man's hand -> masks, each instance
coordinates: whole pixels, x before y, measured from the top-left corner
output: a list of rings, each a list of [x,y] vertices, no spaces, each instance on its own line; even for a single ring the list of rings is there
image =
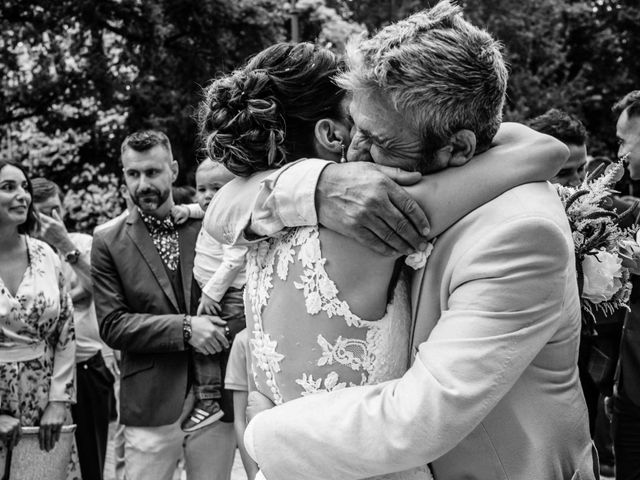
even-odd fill
[[[60,437],[61,429],[66,417],[66,406],[65,402],[57,401],[50,401],[44,411],[40,421],[39,439],[40,449],[49,452],[54,448]]]
[[[612,421],[613,417],[613,406],[614,398],[607,395],[604,399],[604,411],[606,416],[610,423]]]
[[[75,249],[75,246],[69,237],[68,232],[64,224],[62,219],[57,211],[53,210],[50,216],[44,214],[40,214],[41,225],[38,235],[40,239],[53,246],[59,251],[63,253],[66,253]]]
[[[171,215],[175,224],[179,225],[186,222],[189,217],[189,210],[187,206],[181,205],[174,205],[171,209]]]
[[[323,171],[319,179],[316,191],[316,206],[319,223],[329,229],[351,238],[379,253],[389,256],[407,254],[426,249],[429,224],[426,215],[418,205],[400,185],[412,185],[420,181],[421,175],[417,172],[407,172],[397,168],[385,167],[363,162],[354,162],[345,164],[330,164]]]
[[[221,308],[219,303],[214,300],[203,292],[200,301],[197,311],[197,315],[200,315],[204,314],[209,315],[220,316],[221,312]]]
[[[262,394],[256,391],[251,391],[248,395],[248,401],[246,411],[246,418],[247,424],[259,413],[265,410],[272,409],[275,405],[271,400]]]
[[[113,353],[103,354],[103,358],[105,363],[106,368],[109,370],[114,377],[114,380],[118,378],[120,374],[119,364],[117,359]]]
[[[20,437],[20,420],[14,417],[6,414],[0,414],[0,440],[3,441],[7,449],[10,450],[18,444]]]
[[[225,321],[216,316],[207,315],[191,316],[191,324],[192,334],[189,343],[199,352],[205,354],[213,354],[218,353],[229,347],[229,342],[225,335],[228,328]]]

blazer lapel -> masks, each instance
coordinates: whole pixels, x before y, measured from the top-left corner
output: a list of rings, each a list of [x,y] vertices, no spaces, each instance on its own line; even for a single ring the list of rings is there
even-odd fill
[[[180,266],[182,283],[186,308],[189,313],[196,313],[190,312],[191,306],[191,291],[193,280],[193,267],[195,252],[195,247],[199,230],[197,227],[200,223],[188,222],[182,228],[178,228],[180,255]]]
[[[138,212],[137,208],[133,208],[127,220],[127,233],[152,271],[158,283],[177,311],[179,311],[178,303],[169,278],[163,265],[162,260],[144,223]]]

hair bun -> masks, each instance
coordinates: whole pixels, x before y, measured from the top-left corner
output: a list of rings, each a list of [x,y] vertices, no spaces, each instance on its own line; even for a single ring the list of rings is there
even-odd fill
[[[271,90],[271,82],[268,74],[265,70],[246,71],[240,70],[215,81],[205,89],[203,102],[201,102],[198,113],[198,125],[206,153],[213,159],[219,160],[235,175],[248,176],[255,172],[277,167],[283,164],[286,154],[283,146],[284,140],[284,126],[280,108]]]

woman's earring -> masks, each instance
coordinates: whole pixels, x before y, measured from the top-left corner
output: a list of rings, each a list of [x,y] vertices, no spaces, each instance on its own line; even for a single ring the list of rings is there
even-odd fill
[[[346,163],[347,161],[345,157],[345,147],[344,143],[341,142],[341,154],[340,163]]]

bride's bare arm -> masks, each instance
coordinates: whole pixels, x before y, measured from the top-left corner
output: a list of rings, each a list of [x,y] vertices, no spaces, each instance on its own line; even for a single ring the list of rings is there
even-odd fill
[[[474,209],[514,187],[525,183],[548,180],[556,174],[568,157],[568,149],[564,144],[552,137],[537,132],[523,125],[514,123],[503,123],[491,148],[485,152],[476,156],[465,165],[457,168],[449,168],[435,174],[424,176],[422,182],[405,188],[427,214],[431,224],[430,238],[437,236]]]

